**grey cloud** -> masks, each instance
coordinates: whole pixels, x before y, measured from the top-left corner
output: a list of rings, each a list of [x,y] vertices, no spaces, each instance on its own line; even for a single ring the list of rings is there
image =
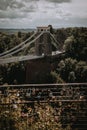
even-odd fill
[[[49,2],[53,2],[56,3],[54,2],[58,3],[69,2],[71,2],[71,0],[70,0],[44,0]],[[36,2],[41,1],[43,0],[23,0],[26,2],[32,2],[30,1]]]
[[[16,11],[15,12],[13,11],[0,11],[0,19],[11,19],[22,18],[26,17],[26,13],[20,13]]]
[[[47,0],[47,1],[55,3],[67,3],[72,1],[70,0]]]
[[[27,14],[31,12],[35,12],[37,7],[35,6],[37,5],[32,2],[28,3],[28,4],[22,0],[20,0],[20,2],[17,0],[0,0],[0,19],[8,19],[6,18],[11,19],[22,18],[26,18]]]
[[[31,1],[36,2],[41,1],[39,0],[23,0],[26,2],[33,2]]]
[[[6,10],[9,5],[9,4],[12,0],[7,1],[9,0],[5,1],[6,0],[0,0],[0,10]]]
[[[22,7],[22,11],[28,13],[35,12],[38,8],[37,4],[31,3],[32,4],[27,4],[23,9]]]
[[[0,0],[0,27],[14,27],[14,28],[19,26],[20,27],[27,27],[31,26],[44,25],[53,24],[53,25],[61,27],[66,26],[87,26],[87,12],[86,14],[87,8],[87,0],[84,0],[84,2],[79,0]],[[79,1],[79,6],[78,4]]]
[[[0,10],[6,10],[8,7],[13,8],[21,8],[25,6],[23,3],[24,2],[18,2],[15,0],[0,0]]]
[[[26,8],[22,9],[22,11],[27,13],[31,12],[35,12],[36,11],[35,8],[34,9],[31,5],[29,8]]]
[[[11,8],[17,8],[19,9],[26,6],[21,2],[13,1],[10,5]]]
[[[78,25],[82,25],[87,26],[87,18],[83,18],[77,17],[78,18],[73,18],[69,19],[69,23],[70,22],[74,24],[78,23],[76,24]]]

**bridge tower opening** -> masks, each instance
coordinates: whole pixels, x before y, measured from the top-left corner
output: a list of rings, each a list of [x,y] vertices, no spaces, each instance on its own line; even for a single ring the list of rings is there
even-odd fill
[[[50,26],[45,27],[47,26],[39,26],[41,27],[37,27],[37,32],[42,32],[42,31],[46,32],[50,32]]]
[[[37,34],[39,34],[43,32],[43,35],[39,38],[36,40],[35,45],[35,54],[39,56],[43,54],[46,55],[51,55],[52,53],[52,48],[50,36],[50,27],[49,26],[47,27],[37,27]]]

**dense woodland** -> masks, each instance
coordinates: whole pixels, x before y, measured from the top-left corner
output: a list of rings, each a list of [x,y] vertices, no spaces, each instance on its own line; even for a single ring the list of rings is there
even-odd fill
[[[4,106],[5,105],[0,105],[0,129],[3,130],[82,130],[86,130],[87,126],[87,102],[74,102],[70,103],[64,102],[56,102],[56,100],[55,96],[52,96],[52,92],[51,94],[49,89],[48,92],[49,97],[48,95],[47,103],[39,103],[41,102],[26,104],[21,104],[22,100],[23,102],[27,100],[28,100],[33,97],[34,97],[38,94],[39,99],[40,97],[39,93],[44,93],[43,91],[39,91],[39,89],[38,88],[35,92],[34,88],[31,93],[31,95],[27,95],[27,91],[20,91],[16,89],[11,91],[13,92],[11,94],[9,87],[4,91],[5,90],[0,90],[0,103],[9,103],[10,101],[10,105]],[[69,28],[53,29],[51,30],[55,38],[58,40],[60,44],[59,48],[63,50],[65,50],[66,53],[61,56],[59,60],[57,58],[49,60],[50,63],[52,67],[50,74],[49,72],[41,73],[40,77],[43,78],[42,80],[40,79],[39,78],[37,83],[62,83],[73,82],[71,83],[80,82],[87,82],[87,57],[86,59],[87,53],[87,28],[78,28],[74,27],[76,28]],[[15,63],[7,64],[0,66],[0,85],[5,84],[19,84],[26,83],[25,79],[26,71],[26,62],[17,63],[19,62]],[[28,38],[29,37],[34,33],[32,32],[24,33],[20,32],[13,34],[9,34],[0,32],[0,53],[4,52],[17,45]],[[87,100],[87,96],[86,98],[84,94],[82,96],[78,86],[76,91],[72,86],[69,88],[62,88],[61,91],[62,96],[64,96],[64,91],[66,95],[66,97],[68,92],[73,93],[73,94],[72,98],[80,100],[80,97],[84,97],[81,100]],[[34,52],[34,48],[32,47],[31,46],[30,53]],[[24,51],[18,54],[18,55],[25,54],[27,53]],[[45,91],[45,95],[47,93],[46,89]],[[50,103],[50,101],[51,100],[54,102]],[[83,120],[82,122],[82,118],[83,116]],[[66,124],[68,125],[64,125],[64,123]],[[30,50],[25,50],[28,51]],[[41,76],[43,73],[42,77]],[[34,83],[36,82],[31,82]],[[79,126],[77,125],[80,124]]]
[[[53,69],[49,75],[50,84],[52,82],[87,82],[87,77],[86,79],[87,71],[87,57],[86,59],[87,53],[87,28],[83,28],[83,27],[78,28],[74,27],[76,28],[67,28],[55,29],[51,29],[51,31],[59,43],[60,44],[59,49],[64,49],[66,52],[64,56],[60,59],[60,61],[56,59],[56,62],[55,59],[52,61],[51,61],[54,66],[56,66],[54,70]],[[0,66],[0,84],[8,83],[9,84],[13,84],[16,79],[17,84],[24,83],[25,83],[25,74],[26,62],[22,62],[20,63],[16,63],[8,64]],[[15,34],[8,34],[0,32],[0,53],[4,52],[17,45],[28,38],[29,37],[34,33],[32,32],[25,33],[19,32]],[[31,49],[26,50],[19,53],[18,55],[25,54],[30,51],[31,53],[34,52],[34,47],[31,47]],[[43,79],[45,76],[44,74]],[[20,74],[21,76],[21,77],[19,76]],[[41,81],[44,82],[44,81],[45,80]],[[46,82],[48,82],[47,80]],[[39,84],[39,81],[38,82]]]

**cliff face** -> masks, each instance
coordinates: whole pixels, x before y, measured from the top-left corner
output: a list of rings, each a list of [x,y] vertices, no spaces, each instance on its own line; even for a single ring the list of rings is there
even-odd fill
[[[50,63],[46,62],[48,61],[42,60],[44,61],[40,60],[36,60],[34,61],[30,61],[27,63],[26,70],[26,83],[49,83],[51,79],[50,80],[51,76],[50,78],[51,67]]]

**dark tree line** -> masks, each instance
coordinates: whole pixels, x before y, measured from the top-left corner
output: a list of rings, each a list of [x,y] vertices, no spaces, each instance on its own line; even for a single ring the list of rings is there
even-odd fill
[[[50,82],[87,82],[87,77],[86,79],[87,71],[87,57],[86,59],[87,53],[87,28],[86,28],[80,27],[82,28],[70,28],[52,29],[51,27],[51,30],[55,38],[57,39],[60,44],[59,49],[63,49],[66,51],[65,56],[64,58],[57,62],[53,61],[53,64],[56,64],[56,68],[55,68],[53,73],[53,70],[52,70]],[[0,84],[2,84],[6,82],[11,83],[16,79],[19,82],[17,83],[22,83],[20,82],[25,80],[20,80],[19,76],[15,76],[18,75],[20,73],[22,78],[24,79],[25,74],[24,76],[25,71],[22,68],[24,67],[25,69],[25,64],[21,63],[16,63],[18,64],[12,64],[8,65],[0,66]],[[25,40],[32,35],[33,32],[29,33],[31,32],[25,33],[19,32],[15,34],[8,34],[0,32],[0,53],[1,53],[10,49],[19,44],[23,41]],[[30,52],[35,50],[34,49],[34,48],[31,48]],[[24,54],[26,54],[25,50],[24,52],[20,52]],[[29,49],[28,50],[29,52]]]

